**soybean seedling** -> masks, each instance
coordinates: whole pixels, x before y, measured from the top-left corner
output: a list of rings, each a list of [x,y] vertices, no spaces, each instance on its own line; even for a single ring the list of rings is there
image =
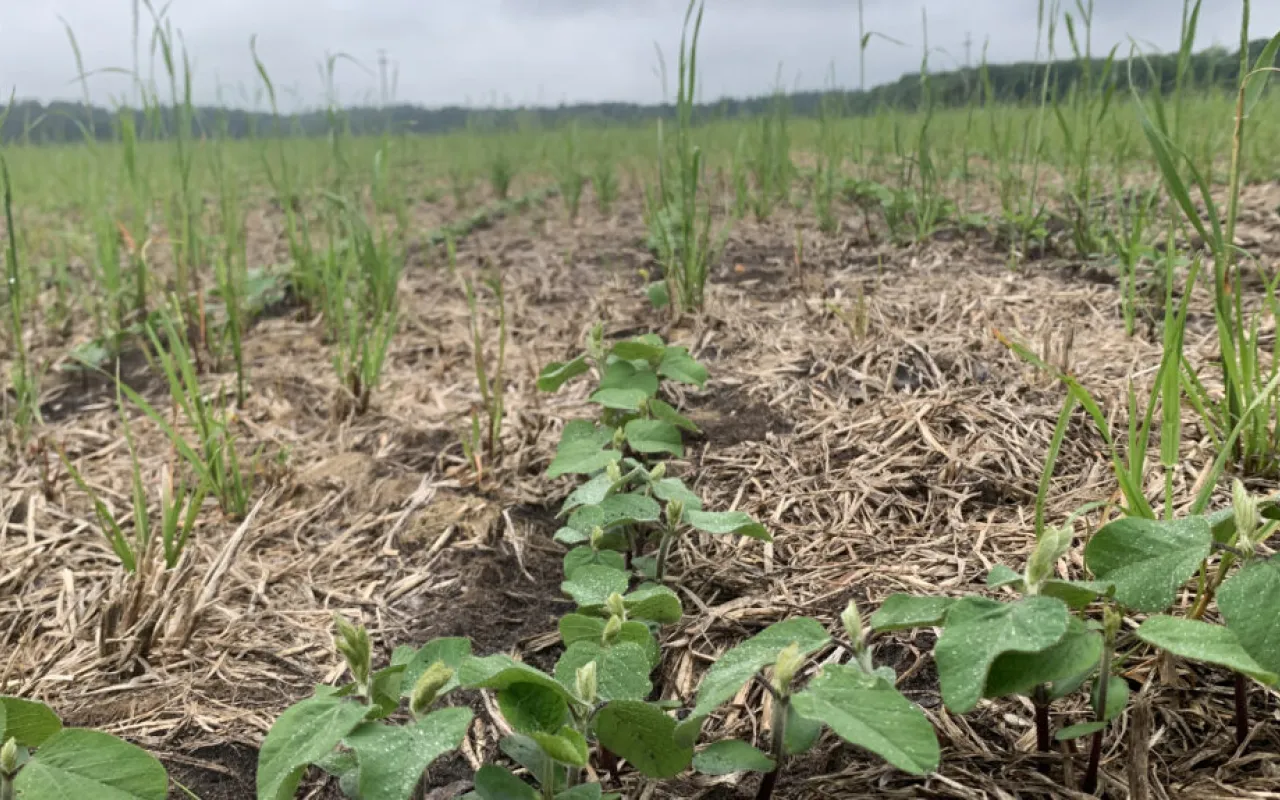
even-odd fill
[[[464,687],[495,691],[502,716],[514,733],[499,744],[504,754],[526,769],[537,785],[537,790],[503,767],[490,764],[477,772],[473,797],[482,800],[568,800],[585,797],[621,797],[615,794],[603,794],[598,784],[582,782],[594,742],[611,771],[619,756],[649,778],[672,778],[687,767],[693,755],[692,747],[674,742],[675,720],[668,715],[666,705],[644,701],[651,688],[648,677],[652,662],[646,648],[635,640],[640,623],[617,623],[614,615],[598,629],[575,621],[566,627],[582,637],[574,639],[556,666],[554,677],[502,654],[466,660],[459,673]],[[624,602],[615,595],[604,602],[620,613]]]
[[[88,729],[65,728],[56,714],[43,703],[15,697],[0,696],[0,796],[5,800],[55,800],[66,797],[71,786],[84,797],[126,797],[132,800],[164,800],[168,795],[169,780],[163,765],[154,757],[137,746],[105,733]]]
[[[578,419],[565,426],[555,459],[548,470],[548,478],[568,474],[591,474],[622,458],[624,448],[641,458],[664,454],[684,456],[682,431],[696,432],[698,427],[659,396],[660,382],[664,379],[703,388],[707,378],[707,370],[690,356],[686,348],[666,345],[658,335],[648,334],[605,347],[602,325],[596,325],[588,338],[587,351],[568,362],[553,362],[543,369],[537,381],[539,390],[553,392],[574,378],[593,372],[599,385],[588,400],[601,408],[599,423]]]
[[[367,631],[337,616],[335,644],[353,680],[339,687],[320,686],[313,696],[287,708],[273,724],[259,752],[256,782],[258,800],[280,800],[293,797],[306,770],[313,765],[338,778],[344,795],[363,800],[410,800],[429,765],[438,757],[460,746],[474,716],[468,707],[434,707],[460,684],[454,673],[471,654],[470,640],[459,638],[436,639],[421,648],[399,647],[393,653],[390,665],[376,672],[372,667],[371,645]],[[409,719],[401,725],[387,720],[407,700]]]
[[[1029,696],[1034,708],[1037,749],[1042,753],[1050,750],[1049,704],[1074,691],[1098,671],[1103,661],[1104,637],[1093,624],[1074,614],[1111,590],[1110,584],[1057,579],[1054,568],[1070,547],[1074,536],[1071,525],[1045,530],[1022,574],[999,564],[988,576],[989,588],[1012,587],[1020,596],[1006,602],[976,595],[956,598],[891,595],[870,619],[876,633],[920,627],[942,627],[934,652],[944,704],[952,713],[963,714],[975,709],[981,699],[1015,695]],[[1112,704],[1127,693],[1127,685],[1112,692]],[[1124,702],[1108,708],[1118,713]]]
[[[562,504],[560,515],[567,517],[565,525],[555,535],[556,540],[575,548],[566,555],[565,572],[568,578],[576,566],[587,563],[604,563],[623,568],[627,562],[618,550],[628,553],[632,566],[643,575],[661,582],[665,580],[671,555],[678,543],[694,531],[717,535],[735,534],[768,542],[773,540],[766,528],[743,511],[718,512],[704,511],[701,499],[678,478],[667,476],[666,463],[661,463],[649,469],[633,458],[624,458],[619,462],[611,463],[572,493]],[[654,555],[640,555],[645,540],[652,540],[656,545]]]
[[[673,733],[677,743],[693,743],[712,712],[738,694],[745,684],[753,682],[762,687],[769,708],[770,749],[767,753],[741,740],[722,740],[703,749],[694,756],[694,768],[709,774],[726,774],[749,771],[766,773],[756,794],[757,800],[771,798],[788,758],[811,750],[825,726],[842,739],[875,753],[899,769],[921,776],[937,769],[941,752],[932,726],[921,710],[895,689],[893,669],[875,666],[858,611],[851,603],[841,617],[849,642],[843,643],[850,657],[843,663],[838,659],[819,666],[809,680],[801,682],[811,658],[830,644],[832,639],[818,621],[803,616],[776,623],[721,655],[707,672],[699,688],[695,708]]]

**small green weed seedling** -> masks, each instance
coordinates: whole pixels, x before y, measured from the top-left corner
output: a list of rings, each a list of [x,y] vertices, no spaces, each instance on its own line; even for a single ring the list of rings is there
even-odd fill
[[[366,630],[337,617],[335,645],[345,660],[353,681],[340,687],[319,686],[313,696],[287,708],[270,728],[258,756],[257,800],[287,800],[294,797],[305,771],[313,765],[338,778],[344,795],[362,800],[410,800],[427,768],[440,756],[459,747],[473,719],[472,710],[462,707],[433,708],[437,702],[460,685],[455,673],[471,655],[470,641],[459,638],[436,639],[417,650],[405,646],[395,649],[389,667],[372,670],[370,641]],[[406,700],[410,719],[401,725],[388,720]]]
[[[485,347],[485,332],[474,284],[464,276],[459,278],[469,311],[469,330],[472,348],[473,368],[481,398],[480,410],[472,410],[469,429],[462,434],[464,457],[475,469],[478,480],[483,477],[483,458],[491,465],[496,465],[501,456],[501,428],[505,410],[507,323],[505,298],[501,276],[496,274],[484,281],[494,297],[497,310],[497,331],[498,339],[496,360],[490,369]],[[451,271],[455,267],[456,253],[453,241],[449,240],[446,246]]]
[[[69,796],[126,800],[164,800],[168,796],[169,780],[163,765],[141,748],[105,733],[86,729],[64,728],[60,719],[50,708],[39,702],[0,695],[0,797],[4,800],[60,800]]]
[[[165,568],[172,569],[178,564],[189,540],[207,491],[207,483],[197,480],[194,486],[182,478],[175,487],[171,470],[166,466],[161,478],[159,495],[160,515],[158,531],[150,513],[147,486],[122,398],[118,393],[117,403],[131,462],[132,535],[127,535],[121,519],[90,485],[60,449],[59,454],[66,469],[77,486],[91,498],[100,527],[122,565],[130,573],[146,572],[150,566],[149,560],[154,554],[156,534],[159,534]]]
[[[599,211],[602,215],[607,216],[611,215],[618,196],[619,188],[614,154],[605,146],[598,155],[594,164],[591,181]]]
[[[505,145],[497,143],[492,146],[489,163],[489,179],[492,191],[498,200],[506,200],[510,192],[510,188],[515,176],[516,166]]]
[[[587,178],[582,169],[580,162],[579,136],[576,124],[571,124],[564,134],[564,144],[556,163],[557,181],[561,197],[568,217],[570,221],[577,220],[583,191]]]
[[[694,710],[673,733],[677,744],[692,744],[699,736],[705,721],[714,711],[737,695],[744,685],[754,681],[764,688],[770,704],[770,751],[766,753],[741,740],[723,740],[700,750],[693,758],[694,768],[712,776],[749,771],[765,773],[756,797],[765,800],[771,797],[788,757],[810,751],[825,726],[846,742],[869,750],[899,769],[921,776],[937,769],[941,751],[932,726],[921,710],[896,690],[893,669],[875,666],[858,611],[851,603],[840,618],[850,641],[842,644],[851,651],[848,662],[828,661],[803,685],[798,681],[812,657],[831,643],[831,638],[818,621],[803,616],[776,623],[726,652],[711,666],[700,685]]]
[[[335,195],[330,198],[336,205],[337,221],[322,269],[324,288],[324,316],[333,344],[333,365],[356,414],[362,414],[368,410],[374,390],[379,382],[387,353],[398,326],[398,284],[403,265],[403,252],[393,246],[385,231],[376,235],[362,214],[345,199]]]
[[[224,513],[235,519],[242,519],[249,509],[253,485],[253,469],[243,470],[232,429],[232,416],[220,392],[216,403],[207,399],[200,385],[195,365],[183,331],[175,325],[172,314],[160,314],[160,333],[151,323],[145,327],[153,356],[159,361],[168,383],[173,406],[196,434],[196,442],[191,444],[177,428],[130,386],[122,382],[117,383],[119,390],[162,430],[196,477],[196,484],[203,486],[216,497]]]
[[[711,233],[711,207],[709,198],[699,199],[705,164],[703,150],[693,140],[694,116],[697,82],[697,44],[703,16],[703,8],[699,0],[690,0],[685,17],[678,63],[678,80],[673,163],[668,153],[663,121],[658,122],[659,181],[655,191],[647,193],[647,212],[654,251],[663,267],[668,299],[675,314],[702,309],[705,285],[711,266],[718,257],[721,241],[713,241]]]
[[[32,426],[40,421],[39,404],[39,377],[30,360],[25,338],[24,321],[27,311],[28,291],[24,281],[17,250],[18,231],[14,219],[12,190],[8,165],[0,152],[0,177],[2,183],[4,214],[7,245],[4,255],[7,300],[9,308],[8,331],[10,335],[10,346],[14,354],[10,378],[15,399],[13,410],[9,409],[8,393],[3,391],[3,415],[13,422],[19,444],[24,444]],[[1,125],[9,112],[7,107],[0,115]]]

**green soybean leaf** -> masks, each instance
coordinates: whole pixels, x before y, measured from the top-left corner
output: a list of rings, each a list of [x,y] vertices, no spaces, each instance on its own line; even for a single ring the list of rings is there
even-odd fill
[[[773,770],[775,766],[774,760],[760,750],[741,740],[731,739],[717,742],[695,754],[693,758],[694,769],[701,773],[714,776],[727,775],[744,772],[768,772]]]
[[[677,346],[667,347],[658,369],[658,374],[676,381],[704,388],[707,378],[707,369],[691,357],[686,348]]]
[[[1003,564],[998,564],[989,571],[986,581],[987,586],[991,588],[999,588],[1005,586],[1015,586],[1020,587],[1024,581],[1024,576],[1020,573]]]
[[[1195,620],[1159,615],[1146,619],[1135,632],[1144,641],[1181,657],[1222,667],[1248,676],[1267,686],[1276,686],[1280,677],[1259,664],[1241,645],[1235,633],[1226,627]]]
[[[548,470],[548,477],[553,478],[568,474],[591,474],[622,458],[620,452],[609,448],[613,437],[613,430],[585,420],[573,420],[567,423],[557,448],[557,452]]]
[[[683,430],[695,433],[699,431],[698,427],[689,419],[678,412],[674,407],[658,398],[653,398],[648,401],[649,412],[654,418],[668,423]]]
[[[363,721],[368,709],[363,705],[334,697],[313,697],[289,707],[276,720],[264,740],[259,753],[256,783],[259,800],[286,800],[293,798],[302,775],[308,765],[322,759],[349,733]]]
[[[409,725],[393,726],[376,723],[367,723],[356,728],[344,741],[357,755],[359,796],[364,800],[409,800],[426,769],[440,756],[459,747],[472,720],[472,712],[469,708],[454,707],[437,710]]]
[[[1059,642],[1039,652],[1007,652],[997,657],[991,665],[983,695],[990,698],[1029,693],[1035,686],[1068,679],[1094,669],[1100,661],[1104,645],[1101,634],[1088,628],[1078,618],[1070,617],[1068,629]]]
[[[1112,584],[1100,581],[1067,581],[1055,579],[1049,579],[1042,585],[1040,593],[1044,595],[1061,599],[1072,609],[1079,609],[1084,608],[1099,597],[1105,595],[1110,591]]]
[[[702,508],[701,499],[678,478],[664,478],[651,484],[655,496],[666,503],[677,499],[684,504],[686,510],[697,510]]]
[[[560,515],[564,515],[578,507],[596,505],[605,500],[614,491],[614,483],[607,473],[602,472],[575,489],[564,501],[561,508]]]
[[[1122,713],[1128,702],[1129,694],[1129,686],[1122,678],[1113,675],[1109,677],[1107,703],[1107,711],[1103,720],[1093,720],[1064,727],[1055,734],[1055,740],[1064,741],[1091,735],[1105,728],[1108,723]],[[1096,710],[1097,690],[1095,684],[1094,697],[1094,705]]]
[[[648,653],[642,645],[627,641],[619,641],[607,646],[588,641],[580,641],[568,646],[555,666],[555,678],[564,686],[574,686],[578,669],[592,662],[596,662],[598,695],[603,700],[639,700],[648,696],[653,687],[649,679],[651,667]]]
[[[20,770],[12,785],[19,800],[64,800],[68,798],[92,798],[96,800],[165,800],[168,794],[168,776],[160,762],[141,748],[104,733],[86,729],[65,729],[45,739],[43,745]]]
[[[947,613],[945,625],[935,647],[935,656],[944,702],[949,710],[961,714],[971,711],[983,696],[991,667],[999,656],[1012,652],[1033,653],[1047,649],[1062,639],[1068,628],[1069,613],[1066,604],[1054,598],[1034,596],[1007,603],[1002,603],[975,597],[967,597],[956,601]]]
[[[655,310],[660,310],[668,306],[670,302],[669,291],[665,282],[661,281],[650,282],[646,287],[646,294],[652,306]]]
[[[578,569],[565,581],[561,585],[561,590],[572,597],[580,607],[602,606],[612,593],[625,594],[631,579],[626,572],[606,566],[598,565],[588,565]]]
[[[555,800],[601,800],[603,796],[601,785],[597,783],[585,783],[555,795]]]
[[[329,755],[314,763],[315,766],[333,776],[338,778],[340,791],[347,797],[356,797],[360,796],[359,779],[359,763],[355,752],[348,749],[332,751]]]
[[[716,535],[735,534],[768,542],[772,541],[772,537],[764,526],[752,518],[749,514],[740,511],[720,512],[711,512],[696,510],[687,510],[684,515],[684,521],[698,530]]]
[[[540,391],[551,392],[557,391],[564,383],[579,375],[586,373],[590,368],[585,355],[581,355],[571,361],[567,362],[553,362],[544,367],[537,380],[537,387]]]
[[[403,681],[406,665],[392,665],[374,673],[371,680],[370,695],[374,711],[366,716],[366,720],[381,719],[391,715],[399,708]]]
[[[614,360],[608,364],[600,381],[599,390],[629,390],[641,392],[644,398],[653,397],[658,392],[659,379],[657,374],[647,367],[638,368],[627,360]]]
[[[570,577],[581,567],[594,565],[601,566],[620,571],[626,571],[625,556],[617,551],[607,550],[594,551],[590,546],[579,546],[565,554],[563,565],[563,569],[565,577]]]
[[[589,535],[596,526],[606,530],[616,526],[655,522],[660,518],[661,508],[657,502],[648,496],[632,493],[610,495],[598,504],[583,506],[573,511],[568,520],[568,526]]]
[[[933,727],[921,710],[883,680],[866,674],[857,668],[838,664],[825,666],[822,673],[791,699],[797,710],[803,716],[822,721],[844,740],[870,751],[894,766],[912,774],[921,775],[937,770],[940,758],[940,750]]]
[[[1274,560],[1252,562],[1221,585],[1216,602],[1228,627],[1235,635],[1242,648],[1268,672],[1280,674],[1280,616],[1275,612],[1280,605],[1280,565]]]
[[[670,778],[682,772],[691,762],[694,749],[677,744],[673,736],[676,724],[674,720],[654,705],[636,701],[615,701],[607,704],[596,717],[595,728],[598,741],[612,752],[624,758],[640,772],[650,778]]]
[[[1208,521],[1201,516],[1162,521],[1126,516],[1106,525],[1087,544],[1084,553],[1086,566],[1101,581],[1115,585],[1115,598],[1128,608],[1151,613],[1162,611],[1173,604],[1177,592],[1196,571],[1211,551],[1212,532]]]
[[[559,629],[563,643],[567,647],[578,641],[601,643],[606,623],[604,619],[578,614],[570,614],[560,619]],[[632,642],[642,647],[648,656],[651,667],[657,665],[660,655],[658,643],[645,623],[632,620],[623,623],[618,635],[618,641]]]
[[[611,388],[597,390],[589,398],[589,402],[595,403],[608,409],[635,412],[639,412],[643,403],[650,398],[649,393],[642,389],[634,388]]]
[[[809,618],[798,617],[774,624],[727,651],[715,661],[704,677],[699,690],[693,717],[703,717],[734,696],[741,687],[763,668],[774,663],[780,651],[793,643],[797,644],[803,654],[809,654],[829,643],[829,636],[818,621]]]
[[[627,361],[644,361],[654,365],[660,363],[664,355],[666,348],[660,341],[656,343],[637,339],[631,339],[616,343],[610,352],[618,358]]]
[[[573,693],[556,680],[535,668],[519,662],[503,654],[495,654],[482,658],[471,657],[465,661],[459,671],[459,678],[463,686],[474,689],[484,688],[501,690],[518,683],[534,683],[551,689],[562,694],[565,700],[571,703],[580,703]]]
[[[702,726],[706,719],[707,715],[695,715],[691,714],[678,723],[673,733],[673,737],[677,744],[683,747],[691,747],[697,743],[702,731]]]
[[[515,734],[505,737],[498,743],[501,752],[535,776],[553,776],[553,791],[563,787],[565,783],[565,774],[563,770],[555,769],[555,763],[535,740],[522,734]]]
[[[811,719],[798,713],[792,704],[788,709],[788,717],[784,734],[784,752],[788,755],[798,755],[809,751],[817,742],[824,726],[821,720]]]
[[[624,596],[624,604],[630,616],[663,624],[671,624],[679,621],[683,612],[682,605],[677,594],[666,586],[650,584],[645,584]]]
[[[8,696],[0,696],[0,744],[13,737],[20,746],[32,748],[41,746],[45,741],[62,729],[61,721],[49,707],[39,702]]]
[[[624,435],[629,446],[638,453],[650,454],[657,453],[668,453],[677,457],[682,457],[684,452],[680,430],[671,424],[657,419],[633,419],[624,426]]]
[[[578,731],[568,726],[564,726],[556,733],[536,732],[529,734],[550,758],[558,762],[578,767],[585,767],[588,756],[588,746],[586,740]]]
[[[537,791],[503,768],[495,765],[483,765],[474,776],[475,792],[482,800],[539,800],[539,795]]]
[[[532,683],[517,683],[498,692],[497,697],[499,707],[505,720],[518,733],[531,734],[538,732],[558,731],[568,716],[568,704],[563,694],[543,685]]]
[[[915,596],[904,594],[895,594],[888,597],[872,615],[870,621],[871,628],[877,632],[887,632],[922,627],[935,627],[942,624],[948,611],[956,601],[952,598]]]
[[[584,543],[589,541],[590,537],[588,533],[566,526],[557,530],[553,537],[556,542],[570,546]]]

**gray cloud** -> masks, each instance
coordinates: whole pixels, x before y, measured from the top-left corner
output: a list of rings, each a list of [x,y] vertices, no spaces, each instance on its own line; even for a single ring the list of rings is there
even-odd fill
[[[359,102],[377,97],[379,51],[397,66],[397,100],[433,106],[468,103],[548,103],[610,100],[651,102],[662,99],[654,43],[674,62],[685,4],[680,0],[175,0],[168,15],[184,38],[196,67],[197,102],[212,103],[220,96],[239,105],[259,86],[247,46],[251,35],[258,36],[258,50],[283,92],[285,107],[319,104],[324,94],[318,67],[327,53],[346,52],[364,66],[338,63],[336,82],[342,102]],[[858,85],[857,0],[709,0],[701,45],[702,98],[754,95],[769,90],[780,73],[787,86],[820,87],[832,70],[841,86]],[[865,0],[865,28],[904,42],[904,47],[874,39],[866,56],[867,85],[893,80],[919,67],[924,37],[922,14],[926,10],[932,65],[945,69],[986,55],[993,62],[1029,60],[1036,48],[1036,0]],[[75,30],[88,71],[132,67],[131,0],[13,0],[0,18],[0,89],[43,100],[79,97],[75,65],[60,16]],[[1117,43],[1126,54],[1131,35],[1151,49],[1169,50],[1177,44],[1181,4],[1178,0],[1096,0],[1093,50],[1101,54]],[[1239,4],[1207,0],[1197,45],[1233,45],[1238,38]],[[93,100],[100,103],[129,92],[126,77],[100,72],[89,79]],[[1254,8],[1254,39],[1280,29],[1280,2]],[[1058,52],[1067,54],[1066,32],[1059,28]],[[143,72],[149,62],[144,18]]]

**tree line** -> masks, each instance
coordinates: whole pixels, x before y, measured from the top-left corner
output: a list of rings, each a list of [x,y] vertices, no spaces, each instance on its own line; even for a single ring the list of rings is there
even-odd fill
[[[807,91],[786,95],[791,111],[800,116],[817,116],[824,104],[833,102],[848,115],[868,115],[885,109],[916,110],[930,103],[942,108],[990,102],[1036,104],[1045,90],[1050,98],[1060,98],[1081,87],[1127,89],[1130,82],[1141,91],[1172,91],[1178,80],[1178,56],[1170,53],[1135,59],[1116,58],[1108,71],[1102,58],[988,65],[940,72],[906,74],[896,81],[867,90]],[[471,129],[510,130],[526,127],[556,127],[572,120],[591,125],[627,125],[674,117],[673,106],[626,103],[583,103],[554,107],[484,108],[445,107],[433,108],[405,104],[349,107],[336,116],[323,109],[274,117],[270,112],[214,107],[196,107],[189,117],[195,135],[218,135],[236,138],[281,134],[308,136],[326,135],[337,118],[353,134],[372,134],[386,131],[437,134]],[[134,127],[143,138],[162,139],[188,116],[168,107],[111,109],[79,103],[24,100],[13,103],[0,123],[0,143],[60,144],[117,138],[122,115],[133,115]],[[1190,55],[1182,73],[1184,85],[1194,90],[1228,90],[1237,86],[1240,53],[1217,47]],[[746,99],[724,99],[697,107],[700,121],[746,117],[768,113],[776,97],[764,96]],[[1249,45],[1251,63],[1256,60],[1267,42],[1258,39]]]

